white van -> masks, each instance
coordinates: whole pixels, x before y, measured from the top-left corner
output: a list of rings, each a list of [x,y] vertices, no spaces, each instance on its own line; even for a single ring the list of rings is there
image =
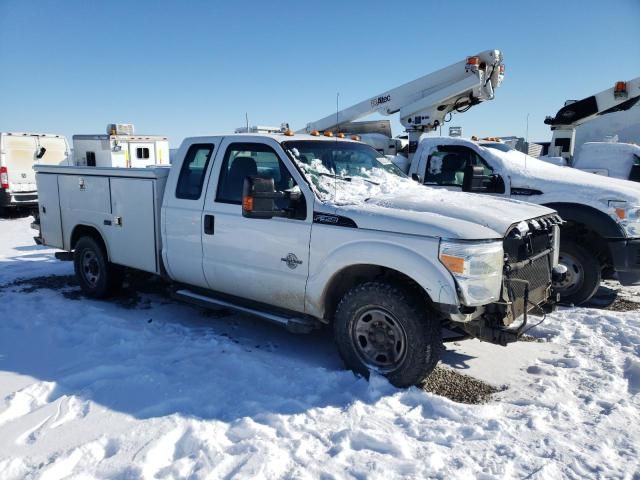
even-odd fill
[[[65,137],[60,135],[37,133],[0,132],[0,209],[11,207],[30,207],[37,206],[37,194],[35,174],[33,167],[34,163],[52,165],[68,165],[70,156],[68,143]]]

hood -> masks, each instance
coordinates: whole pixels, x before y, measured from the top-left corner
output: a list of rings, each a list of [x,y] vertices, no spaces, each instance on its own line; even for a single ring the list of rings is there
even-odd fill
[[[545,202],[568,202],[589,204],[601,209],[607,207],[610,200],[626,201],[632,205],[640,205],[640,184],[620,179],[585,172],[574,168],[554,165],[516,151],[503,152],[493,149],[481,147],[487,155],[491,155],[504,165],[504,170],[510,173],[512,188],[526,188],[539,190],[545,194]]]
[[[386,194],[375,196],[355,205],[344,205],[336,207],[336,213],[351,218],[359,227],[399,233],[465,240],[502,239],[510,227],[522,221],[540,217],[554,213],[551,209],[533,204],[483,195],[454,192],[421,186],[408,192],[399,194]]]

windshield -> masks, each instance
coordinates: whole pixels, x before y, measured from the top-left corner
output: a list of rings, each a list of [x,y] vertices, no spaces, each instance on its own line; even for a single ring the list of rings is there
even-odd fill
[[[501,151],[504,152],[508,152],[514,150],[513,148],[506,144],[502,143],[482,143],[481,146],[488,148],[496,149]]]
[[[306,140],[283,142],[283,147],[303,172],[315,189],[318,195],[323,200],[334,201],[341,203],[353,203],[357,197],[367,197],[381,191],[386,191],[393,186],[405,182],[414,183],[390,160],[368,145],[353,142],[339,141]]]

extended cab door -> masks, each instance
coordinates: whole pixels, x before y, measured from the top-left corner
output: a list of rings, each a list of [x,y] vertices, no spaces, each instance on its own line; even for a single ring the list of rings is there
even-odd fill
[[[309,268],[309,245],[311,232],[313,199],[307,186],[275,140],[268,138],[257,138],[249,142],[245,137],[240,141],[234,137],[226,137],[220,146],[213,175],[210,181],[203,212],[203,264],[205,277],[210,288],[219,292],[299,312],[304,312],[305,291]],[[288,199],[279,200],[278,208],[295,207],[295,212],[291,218],[254,219],[242,217],[242,192],[244,180],[248,176],[273,177],[276,189],[282,191],[300,187],[303,197],[293,205]]]
[[[200,143],[192,143],[181,148],[176,157],[184,160],[180,166],[175,165],[166,187],[162,210],[163,246],[163,262],[173,280],[205,288],[208,286],[202,267],[203,252],[202,237],[202,217],[207,181],[219,143],[219,139],[208,139]]]
[[[456,191],[462,191],[465,170],[469,165],[482,168],[484,175],[488,177],[497,173],[491,165],[474,150],[464,145],[438,145],[436,149],[429,152],[425,152],[420,158],[416,159],[419,163],[419,167],[424,184],[433,187],[438,187]],[[488,193],[496,195],[507,195],[504,179],[499,178]]]

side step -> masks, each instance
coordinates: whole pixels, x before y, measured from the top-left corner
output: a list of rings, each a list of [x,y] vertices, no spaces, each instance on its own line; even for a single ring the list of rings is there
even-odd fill
[[[310,319],[302,318],[288,317],[270,312],[259,310],[236,304],[223,300],[196,293],[186,289],[181,289],[174,292],[172,296],[177,299],[200,306],[207,308],[226,308],[258,317],[283,326],[293,333],[309,333],[315,329],[320,327],[320,323]]]

